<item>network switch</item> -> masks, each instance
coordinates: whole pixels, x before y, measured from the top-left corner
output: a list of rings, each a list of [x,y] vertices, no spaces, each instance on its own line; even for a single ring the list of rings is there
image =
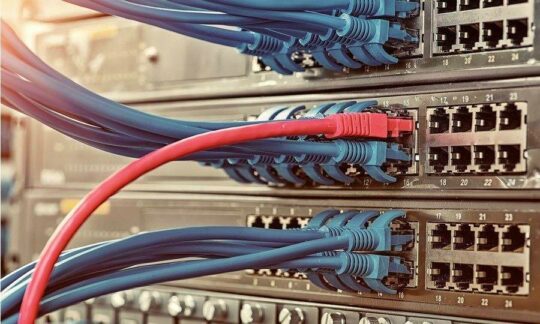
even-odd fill
[[[539,322],[540,316],[535,306],[539,291],[533,289],[539,280],[538,273],[537,251],[531,248],[540,240],[537,232],[531,229],[538,227],[538,204],[534,202],[523,202],[510,207],[505,201],[474,201],[392,200],[392,208],[406,212],[406,223],[396,223],[392,229],[413,231],[415,238],[404,250],[391,252],[408,261],[414,275],[406,281],[399,278],[387,278],[401,287],[396,294],[368,292],[330,291],[317,287],[306,277],[297,273],[254,270],[172,283],[176,287],[191,288],[277,298],[287,295],[291,298],[325,304],[331,299],[333,304],[406,311],[414,307],[416,312],[449,316],[459,314],[470,321]],[[206,224],[298,229],[308,223],[314,215],[329,208],[344,211],[388,211],[387,203],[379,200],[328,200],[200,195],[140,193],[120,193],[99,210],[97,215],[86,224],[72,246],[121,237],[135,232],[182,226],[193,226]],[[18,231],[23,232],[30,227],[42,229],[28,241],[27,237],[20,236],[20,245],[13,248],[24,253],[19,256],[23,262],[35,257],[57,222],[84,192],[46,191],[26,191],[24,211]],[[410,224],[408,229],[399,224]]]
[[[330,71],[324,68],[312,54],[292,51],[289,62],[306,70],[290,76],[279,75],[260,58],[244,56],[234,49],[215,45],[173,34],[151,27],[111,17],[103,17],[54,25],[45,31],[35,28],[30,32],[38,54],[54,67],[92,89],[122,101],[139,101],[262,95],[335,90],[349,88],[355,89],[402,84],[440,83],[453,81],[482,80],[534,75],[538,73],[537,52],[534,46],[537,4],[533,0],[523,1],[420,1],[418,13],[406,19],[397,19],[411,35],[418,38],[418,44],[413,46],[385,46],[384,50],[398,58],[399,63],[373,66],[356,62],[355,68],[342,67],[342,71]],[[339,52],[351,60],[356,59],[349,51]],[[177,55],[180,50],[184,55]]]
[[[291,192],[304,195],[371,195],[382,189],[392,195],[400,195],[404,192],[416,192],[427,197],[434,192],[430,189],[454,190],[453,195],[486,195],[473,189],[506,189],[505,198],[517,197],[524,198],[524,193],[535,195],[534,188],[538,187],[535,171],[537,156],[535,149],[539,115],[535,107],[538,103],[538,86],[530,80],[526,83],[515,81],[481,84],[464,84],[442,93],[437,86],[401,88],[398,95],[395,91],[366,92],[277,97],[258,99],[244,99],[210,100],[138,105],[140,109],[157,114],[188,119],[198,119],[204,116],[213,116],[214,120],[254,120],[269,108],[285,110],[292,117],[308,114],[320,105],[345,107],[368,104],[377,111],[383,111],[414,122],[414,131],[395,138],[397,149],[409,156],[411,161],[388,160],[380,166],[381,170],[396,180],[392,183],[380,183],[365,172],[361,165],[343,163],[337,171],[348,180],[343,184],[323,172],[316,178],[297,161],[282,161],[292,175],[286,179],[276,175],[277,183],[262,186],[270,180],[262,175],[256,164],[245,163],[235,167],[242,168],[243,182],[258,182],[248,185],[229,179],[222,165],[204,166],[192,163],[179,162],[170,164],[144,177],[129,188],[139,190],[189,191],[216,192],[220,191],[280,195]],[[98,179],[102,179],[130,160],[96,151],[36,124],[31,124],[27,137],[29,142],[21,144],[37,148],[28,152],[28,188],[90,188]],[[234,171],[236,161],[228,160],[226,165]],[[61,152],[65,158],[59,160],[51,152]],[[329,180],[330,185],[320,181]]]

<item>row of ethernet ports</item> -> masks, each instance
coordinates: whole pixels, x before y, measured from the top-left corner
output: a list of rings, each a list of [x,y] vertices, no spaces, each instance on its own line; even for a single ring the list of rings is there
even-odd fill
[[[529,278],[523,267],[474,264],[442,262],[431,262],[427,271],[428,276],[426,286],[429,289],[445,290],[464,292],[492,293],[497,294],[528,295],[529,291]]]
[[[521,173],[526,171],[526,166],[524,152],[519,144],[513,145],[469,145],[449,146],[429,147],[427,155],[428,161],[428,174],[440,174],[455,173],[462,174],[466,173],[470,174],[481,173],[479,174],[494,173]]]
[[[503,225],[491,224],[445,223],[427,223],[428,241],[432,249],[455,250],[497,252],[505,252],[522,253],[529,248],[529,234],[530,230],[527,225]]]
[[[435,37],[436,45],[434,51],[435,54],[445,54],[509,48],[526,46],[531,45],[530,29],[531,29],[528,18],[500,20],[466,24],[443,26],[437,27]]]
[[[497,7],[504,6],[510,6],[528,2],[530,0],[458,0],[437,0],[436,5],[437,13],[447,13],[459,11],[475,10],[476,9]]]
[[[457,133],[472,132],[504,131],[520,129],[526,125],[527,119],[527,104],[523,102],[513,102],[511,103],[505,103],[457,106],[429,108],[427,117],[428,123],[429,134]]]

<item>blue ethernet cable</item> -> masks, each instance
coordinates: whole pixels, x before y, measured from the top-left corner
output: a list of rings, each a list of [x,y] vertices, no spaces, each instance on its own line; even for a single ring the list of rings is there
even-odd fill
[[[73,304],[93,297],[131,288],[162,282],[184,279],[240,270],[250,268],[262,268],[317,253],[321,251],[342,249],[349,245],[350,236],[318,239],[291,245],[271,250],[251,254],[232,257],[223,259],[207,260],[168,264],[160,264],[119,271],[113,275],[111,280],[96,279],[94,283],[92,279],[87,280],[88,284],[84,281],[77,284],[79,288],[70,289],[69,287],[60,290],[53,296],[44,300],[44,308],[47,312],[47,307],[54,309],[63,303]],[[17,319],[17,314],[5,320],[7,324]],[[144,272],[146,267],[151,267],[152,271]],[[69,299],[66,294],[73,295]]]
[[[190,242],[179,245],[168,245],[153,247],[149,247],[126,254],[119,258],[100,259],[92,249],[86,249],[74,255],[59,263],[55,269],[55,275],[50,281],[47,294],[50,294],[69,285],[87,279],[102,280],[106,274],[109,278],[119,270],[140,264],[177,259],[187,257],[204,257],[217,258],[228,257],[268,251],[272,248],[231,242],[206,242]],[[300,259],[285,262],[272,267],[279,268],[308,268],[315,267],[319,268],[338,269],[342,267],[342,261],[337,257],[306,256]],[[9,316],[19,304],[28,281],[26,280],[2,294],[2,317]],[[81,265],[78,259],[81,255],[89,255],[93,255],[94,263],[87,265]],[[109,244],[102,244],[104,249],[109,248],[119,241]],[[30,273],[25,274],[24,278],[29,278]]]

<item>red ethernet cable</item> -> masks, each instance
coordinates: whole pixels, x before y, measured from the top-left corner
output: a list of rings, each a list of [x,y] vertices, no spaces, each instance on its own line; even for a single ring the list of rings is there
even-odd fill
[[[324,134],[327,138],[348,137],[364,137],[377,126],[387,128],[386,121],[383,125],[375,121],[370,123],[358,113],[350,114],[337,114],[321,119],[292,120],[228,128],[205,133],[178,141],[157,150],[129,164],[113,174],[87,194],[79,203],[64,219],[49,239],[40,256],[23,299],[20,311],[19,323],[26,324],[34,323],[39,310],[40,301],[43,295],[53,268],[60,254],[83,224],[100,205],[124,187],[146,173],[166,163],[199,151],[203,151],[222,146],[260,139],[277,137]],[[365,122],[369,124],[367,128]]]

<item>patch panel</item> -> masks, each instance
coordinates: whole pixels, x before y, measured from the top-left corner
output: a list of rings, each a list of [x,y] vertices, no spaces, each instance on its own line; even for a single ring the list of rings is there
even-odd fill
[[[392,206],[407,211],[407,220],[414,230],[416,238],[412,250],[392,253],[412,262],[409,266],[413,270],[414,278],[407,284],[398,275],[387,279],[386,284],[402,287],[400,293],[394,295],[365,292],[331,291],[317,287],[301,274],[290,271],[253,270],[248,273],[242,271],[216,276],[167,283],[168,287],[182,287],[181,293],[190,288],[217,290],[238,294],[246,294],[281,298],[285,295],[299,301],[306,300],[327,304],[329,299],[337,304],[382,309],[386,308],[408,310],[412,304],[416,311],[442,315],[458,313],[475,319],[468,322],[481,323],[482,319],[492,324],[496,319],[508,322],[539,322],[540,316],[535,310],[540,291],[534,289],[539,279],[536,249],[530,248],[537,245],[540,239],[537,229],[540,221],[536,216],[539,203],[533,201],[511,204],[502,200],[488,201],[476,200],[472,201],[392,199]],[[101,217],[92,218],[72,245],[89,244],[99,240],[119,238],[118,234],[181,226],[198,226],[209,223],[226,226],[247,226],[288,228],[292,230],[309,222],[312,217],[329,208],[340,210],[387,210],[386,202],[379,199],[316,199],[296,196],[282,197],[268,197],[166,193],[122,192],[112,199]],[[50,232],[64,214],[61,207],[74,198],[82,196],[85,192],[34,190],[27,193],[20,220],[23,227],[33,227],[41,229],[28,244],[23,235],[19,238],[26,254],[19,256],[22,261],[31,260],[44,244]],[[525,246],[520,247],[521,233],[525,233]],[[470,244],[470,232],[475,234],[472,248]],[[455,246],[469,241],[468,246]]]
[[[383,190],[390,195],[406,195],[410,192],[430,196],[435,188],[443,191],[456,189],[454,194],[464,198],[470,197],[469,193],[482,194],[477,189],[505,189],[504,197],[523,198],[526,190],[531,195],[536,184],[534,166],[538,157],[534,151],[536,127],[540,112],[530,108],[540,104],[540,100],[536,94],[540,87],[514,87],[501,81],[498,85],[490,84],[490,90],[472,90],[476,84],[469,83],[443,93],[438,85],[422,88],[408,88],[403,95],[383,91],[375,96],[370,92],[301,95],[278,97],[208,100],[138,105],[140,109],[169,117],[195,120],[213,116],[213,120],[253,120],[269,107],[298,107],[308,111],[323,104],[377,101],[376,109],[385,109],[392,113],[406,112],[415,122],[414,133],[396,139],[400,150],[411,156],[411,161],[390,160],[380,166],[382,171],[396,178],[396,182],[386,184],[377,182],[358,165],[344,163],[339,171],[354,180],[346,184],[336,181],[332,184],[314,185],[305,175],[301,168],[292,168],[292,173],[306,182],[302,185],[292,184],[271,185],[269,189],[257,184],[235,183],[222,169],[186,162],[171,163],[145,176],[128,188],[128,190],[192,191],[203,192],[253,193],[275,195],[293,191],[297,194],[308,195],[352,196],[376,194],[376,190]],[[95,151],[35,123],[29,123],[28,135],[23,136],[29,141],[19,145],[33,147],[24,163],[28,163],[30,171],[28,178],[29,186],[36,188],[88,188],[130,160]],[[61,161],[48,152],[56,152],[60,147],[65,154]],[[316,170],[326,177],[325,170]]]
[[[526,172],[525,154],[520,143],[526,142],[527,103],[521,102],[509,102],[505,103],[442,107],[428,108],[428,122],[430,126],[427,131],[429,164],[427,170],[428,174],[452,174],[513,173]]]

